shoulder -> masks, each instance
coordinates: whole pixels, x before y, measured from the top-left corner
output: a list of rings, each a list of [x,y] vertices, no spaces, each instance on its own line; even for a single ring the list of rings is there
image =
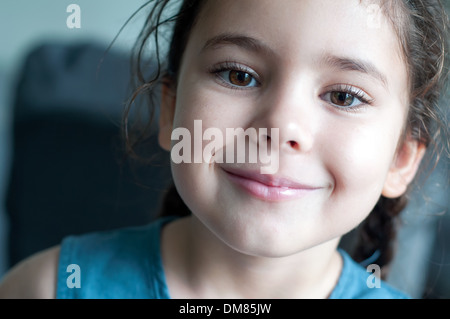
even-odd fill
[[[330,298],[347,299],[409,299],[410,297],[406,294],[390,285],[377,277],[374,271],[376,268],[370,268],[366,269],[356,262],[344,251],[340,251],[342,257],[344,262],[343,269],[339,280]]]
[[[97,261],[107,258],[111,255],[131,255],[144,249],[155,246],[158,242],[161,228],[163,224],[163,220],[158,220],[146,225],[122,228],[104,231],[93,232],[79,235],[65,237],[61,244],[60,259],[63,260],[69,258],[82,258],[85,262]],[[70,263],[74,263],[75,260],[66,260]]]
[[[5,299],[50,299],[56,297],[56,287],[60,247],[57,246],[38,253],[24,260],[11,269],[3,278],[0,284],[0,298]]]

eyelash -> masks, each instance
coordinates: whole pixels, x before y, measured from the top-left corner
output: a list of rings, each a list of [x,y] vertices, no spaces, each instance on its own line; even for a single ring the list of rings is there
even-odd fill
[[[220,81],[224,85],[231,89],[240,90],[247,90],[255,87],[242,87],[230,84],[219,74],[227,71],[237,71],[246,73],[250,75],[252,79],[256,81],[258,87],[260,84],[259,77],[253,70],[238,63],[228,61],[218,64],[213,66],[209,71],[210,73],[215,75]]]

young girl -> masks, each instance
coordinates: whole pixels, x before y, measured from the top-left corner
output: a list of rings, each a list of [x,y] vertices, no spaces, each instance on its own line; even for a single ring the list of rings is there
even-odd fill
[[[369,272],[337,246],[341,237],[361,224],[361,244],[357,246],[354,258],[359,262],[371,257],[374,264],[385,267],[391,258],[393,222],[405,205],[408,186],[412,183],[427,148],[433,152],[438,146],[437,104],[446,71],[447,19],[439,0],[364,1],[360,0],[223,0],[219,1],[185,0],[176,16],[162,22],[161,16],[169,1],[151,1],[155,6],[139,38],[138,68],[148,41],[164,23],[175,22],[166,68],[149,80],[139,73],[143,92],[162,82],[159,124],[159,141],[161,146],[172,153],[173,188],[168,192],[163,209],[163,216],[150,225],[67,238],[60,246],[34,256],[13,269],[0,288],[0,295],[9,297],[106,298],[404,298],[408,296],[384,283],[374,285]],[[244,139],[257,148],[269,147],[268,157],[277,163],[274,171],[264,174],[262,161],[237,161],[236,143],[225,138],[229,128],[258,132]]]

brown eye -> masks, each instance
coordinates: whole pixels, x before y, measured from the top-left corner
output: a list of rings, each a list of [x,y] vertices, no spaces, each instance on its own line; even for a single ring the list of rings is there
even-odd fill
[[[247,86],[251,84],[253,79],[253,77],[248,73],[242,71],[238,71],[234,70],[233,71],[229,71],[229,80],[231,84],[238,86]]]
[[[331,102],[336,105],[339,106],[344,107],[348,107],[352,105],[355,101],[356,98],[352,95],[348,93],[344,92],[331,92],[330,97]]]

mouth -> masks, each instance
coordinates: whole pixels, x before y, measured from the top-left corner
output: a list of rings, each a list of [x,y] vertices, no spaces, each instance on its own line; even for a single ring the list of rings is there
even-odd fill
[[[259,199],[273,202],[291,200],[301,198],[313,193],[323,188],[298,182],[278,175],[265,175],[258,173],[260,172],[230,168],[223,168],[222,168],[229,180],[230,180],[251,195]]]

